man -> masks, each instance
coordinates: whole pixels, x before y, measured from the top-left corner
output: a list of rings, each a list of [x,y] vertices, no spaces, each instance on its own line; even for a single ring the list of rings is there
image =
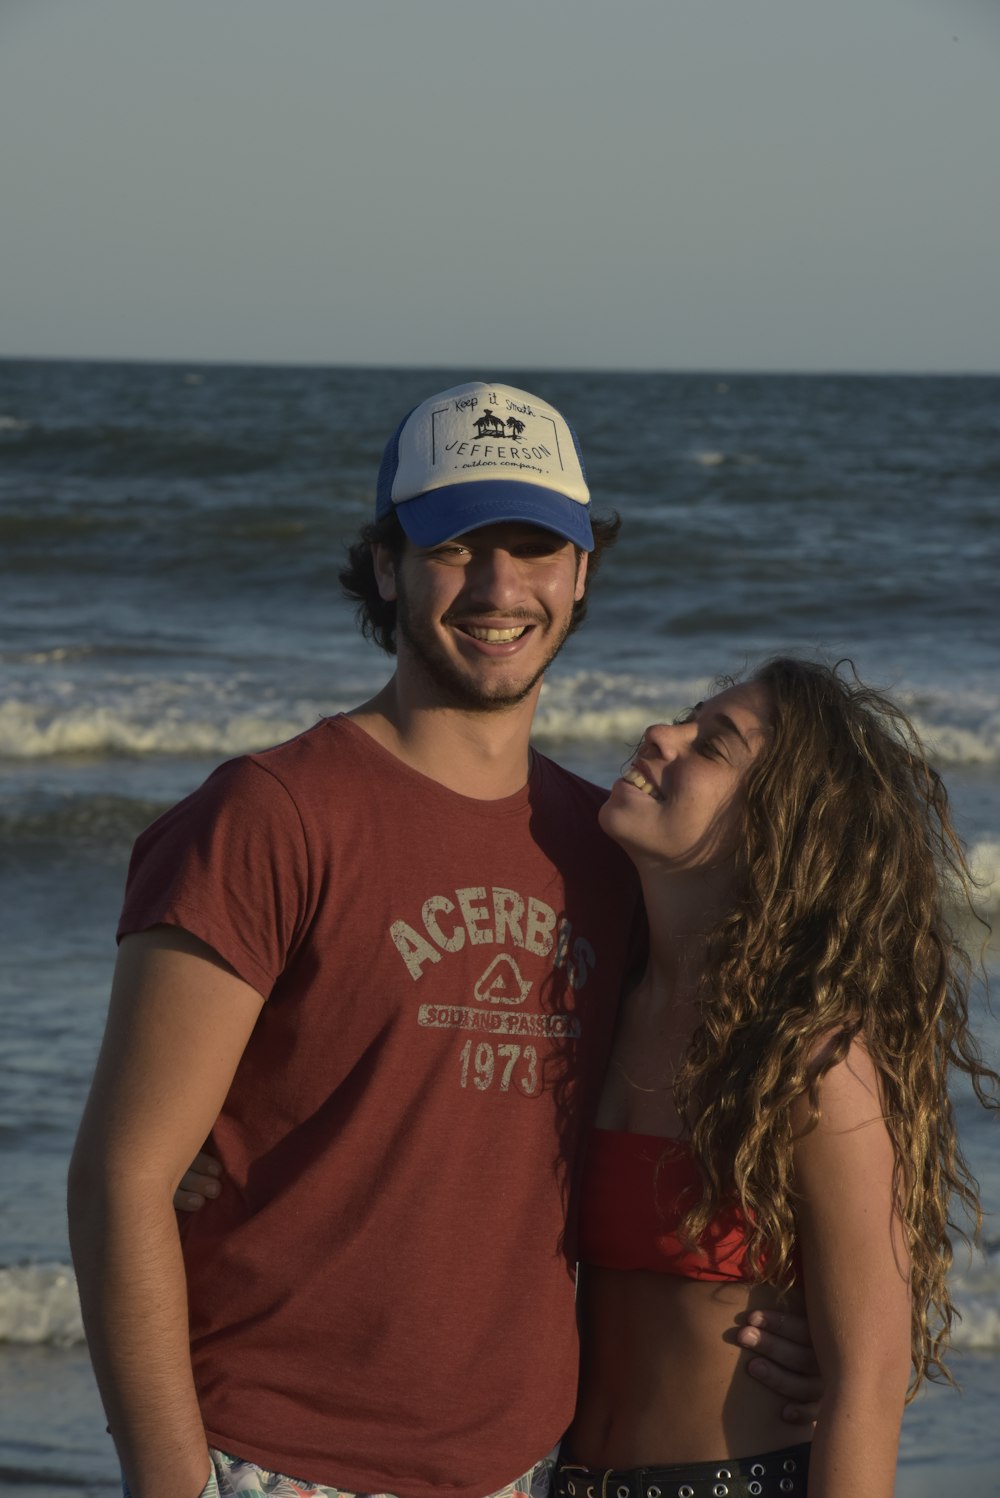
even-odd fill
[[[398,656],[395,674],[372,700],[269,751],[230,762],[140,837],[133,855],[106,1036],[70,1173],[71,1236],[92,1357],[127,1482],[136,1498],[195,1498],[240,1461],[339,1491],[475,1498],[508,1487],[529,1492],[533,1473],[572,1416],[575,1382],[572,1205],[581,1138],[591,1117],[623,978],[635,945],[636,891],[630,868],[595,824],[602,793],[530,749],[528,736],[544,672],[584,610],[589,568],[618,525],[594,522],[574,434],[552,406],[520,390],[475,383],[441,393],[411,411],[388,444],[378,479],[376,517],[343,576],[369,633]],[[185,1222],[183,1254],[170,1201],[184,1168],[209,1133],[228,1183],[217,1204]]]

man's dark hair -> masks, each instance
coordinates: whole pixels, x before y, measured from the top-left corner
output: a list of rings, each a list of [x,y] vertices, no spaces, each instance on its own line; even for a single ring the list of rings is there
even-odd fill
[[[357,622],[364,635],[393,656],[396,652],[396,602],[383,600],[379,593],[372,556],[372,545],[379,544],[389,549],[394,565],[398,565],[408,541],[395,512],[363,527],[356,542],[348,548],[347,563],[339,573],[339,581],[346,596],[355,601]],[[584,596],[574,603],[569,632],[573,632],[585,618],[590,587],[604,551],[616,543],[622,522],[616,512],[609,517],[591,517],[595,545],[589,556]]]

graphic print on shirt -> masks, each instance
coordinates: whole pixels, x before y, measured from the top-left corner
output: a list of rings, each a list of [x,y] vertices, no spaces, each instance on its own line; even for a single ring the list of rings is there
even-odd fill
[[[561,973],[563,992],[578,993],[596,966],[596,953],[587,938],[574,932],[571,922],[542,900],[501,886],[471,886],[429,896],[423,903],[418,920],[396,919],[388,932],[414,984],[426,983],[433,974],[436,991],[449,987],[449,957],[465,952],[461,965],[455,963],[451,983],[457,978],[462,988],[443,999],[421,1001],[416,1018],[421,1027],[468,1032],[501,1040],[465,1041],[461,1051],[460,1084],[482,1090],[519,1091],[532,1096],[539,1088],[539,1057],[533,1041],[577,1040],[581,1033],[579,1018],[568,1010],[543,1010],[534,980],[525,976],[518,952],[548,960],[549,971]],[[470,948],[477,946],[512,949],[483,955],[483,965],[470,987],[468,980]]]

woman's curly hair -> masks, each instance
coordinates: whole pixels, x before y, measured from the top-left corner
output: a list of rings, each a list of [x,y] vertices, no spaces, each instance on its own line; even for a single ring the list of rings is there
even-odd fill
[[[355,602],[357,622],[363,634],[389,654],[396,653],[396,602],[382,599],[379,592],[373,565],[372,546],[378,544],[386,546],[396,564],[400,561],[406,546],[406,536],[395,512],[366,526],[348,550],[346,563],[338,575],[343,593]],[[574,602],[569,633],[574,632],[585,619],[590,586],[597,572],[602,553],[616,543],[621,527],[621,519],[616,513],[608,517],[592,517],[591,523],[595,545],[590,554],[583,598]]]
[[[946,792],[907,717],[887,698],[858,680],[849,662],[834,667],[780,656],[767,662],[750,677],[769,693],[774,718],[771,742],[749,771],[742,817],[738,903],[714,933],[699,997],[699,1023],[675,1080],[675,1099],[703,1172],[704,1196],[685,1216],[684,1231],[695,1242],[723,1204],[738,1201],[750,1224],[748,1254],[764,1279],[785,1284],[792,1278],[795,1232],[792,1102],[805,1095],[813,1128],[819,1116],[819,1082],[859,1038],[880,1075],[884,1112],[896,1159],[894,1192],[911,1259],[913,1393],[925,1377],[952,1380],[942,1358],[955,1312],[947,1284],[954,1232],[967,1236],[950,1215],[957,1198],[977,1232],[982,1220],[977,1188],[961,1152],[947,1086],[951,1067],[967,1074],[981,1103],[996,1107],[999,1076],[985,1064],[967,1023],[971,963],[948,921],[946,905],[970,905],[973,882],[949,814]]]

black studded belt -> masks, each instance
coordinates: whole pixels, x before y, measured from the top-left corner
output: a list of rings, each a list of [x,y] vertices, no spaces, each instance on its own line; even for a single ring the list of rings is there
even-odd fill
[[[808,1443],[750,1457],[722,1459],[718,1461],[618,1470],[602,1470],[575,1463],[569,1454],[562,1454],[555,1470],[555,1498],[806,1498],[810,1447]]]

